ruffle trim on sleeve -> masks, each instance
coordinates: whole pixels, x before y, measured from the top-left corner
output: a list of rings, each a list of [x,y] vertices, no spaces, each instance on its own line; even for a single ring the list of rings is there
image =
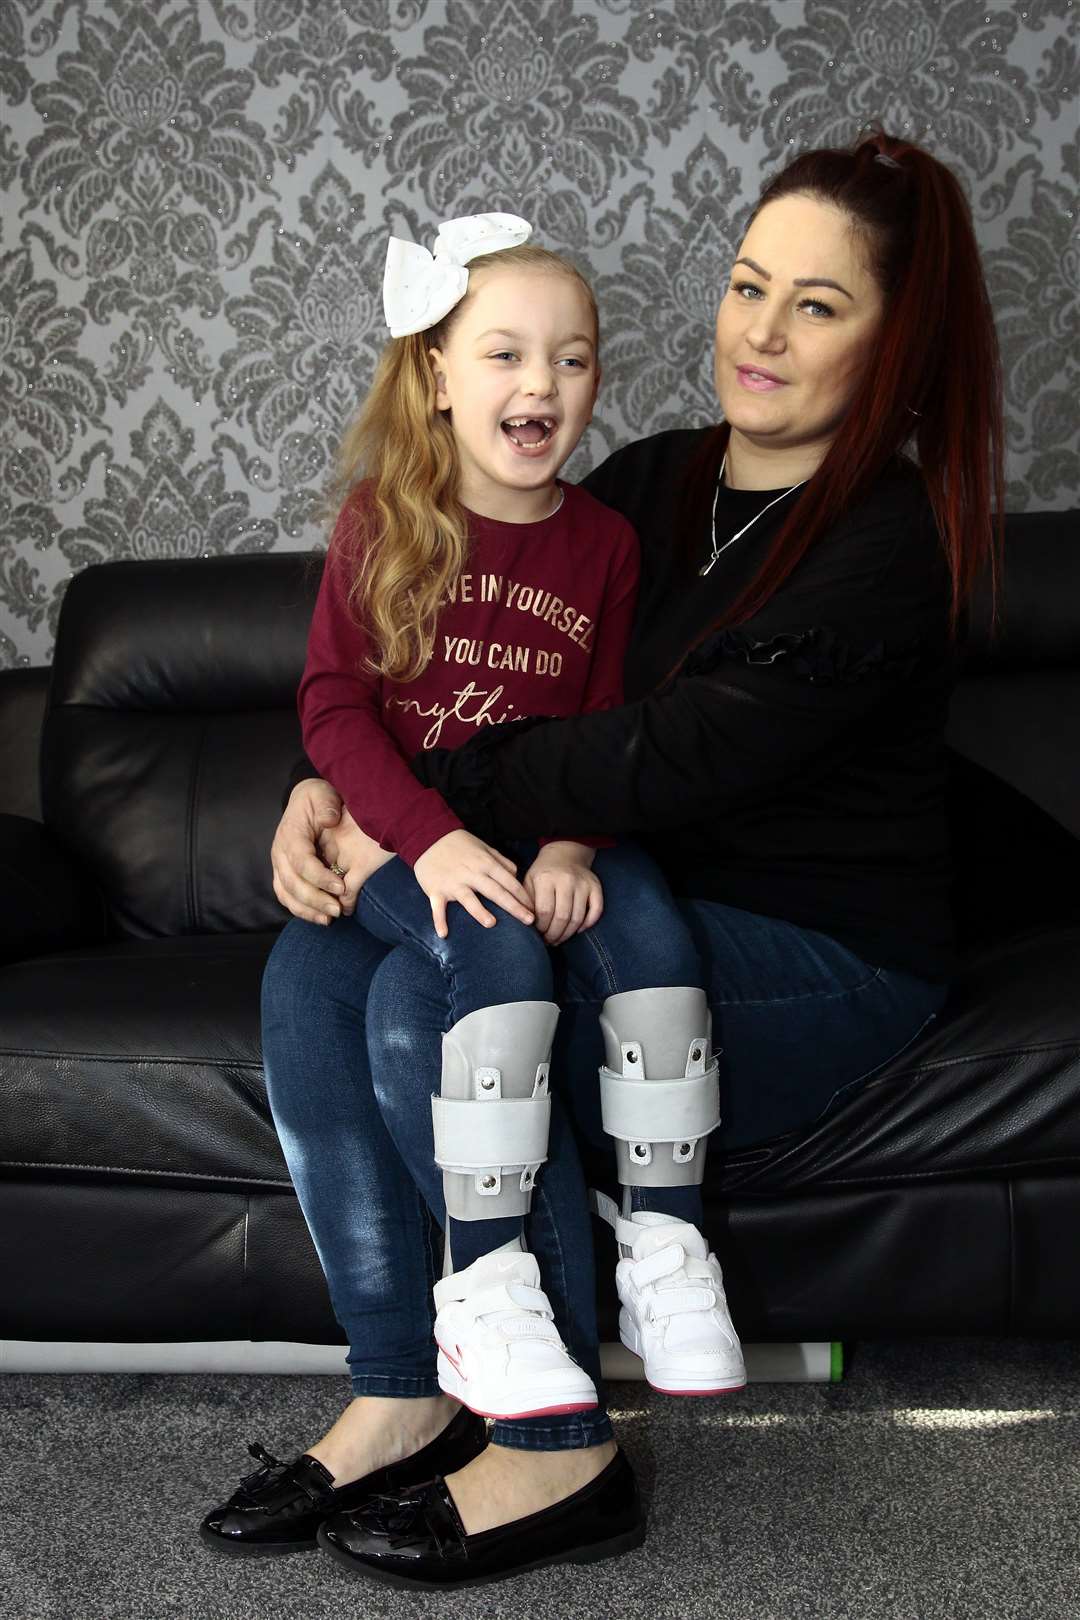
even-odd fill
[[[919,648],[890,649],[882,639],[868,647],[855,647],[831,626],[813,626],[802,630],[783,632],[763,641],[743,628],[723,628],[707,638],[688,657],[679,672],[687,676],[711,673],[726,661],[737,660],[753,665],[783,664],[795,677],[816,685],[848,685],[872,679],[903,682],[917,667],[920,655]]]
[[[492,841],[494,823],[490,808],[494,779],[494,753],[503,743],[547,721],[551,716],[524,716],[512,721],[505,721],[482,728],[454,750],[438,748],[415,756],[414,772],[424,784],[440,792],[469,830]]]

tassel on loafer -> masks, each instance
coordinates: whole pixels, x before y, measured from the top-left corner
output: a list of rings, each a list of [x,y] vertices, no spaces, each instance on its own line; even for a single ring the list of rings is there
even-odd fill
[[[561,1563],[590,1563],[631,1550],[645,1539],[645,1522],[634,1473],[620,1451],[599,1476],[564,1500],[525,1518],[471,1536],[465,1531],[445,1479],[440,1478],[396,1495],[380,1494],[355,1511],[338,1513],[324,1522],[318,1532],[318,1545],[354,1574],[401,1588],[442,1590],[484,1585],[531,1570]]]
[[[463,1407],[436,1439],[413,1455],[340,1487],[335,1487],[331,1473],[313,1457],[304,1453],[290,1462],[281,1462],[256,1442],[248,1450],[261,1466],[245,1478],[227,1502],[208,1513],[199,1527],[200,1538],[216,1551],[235,1556],[279,1555],[316,1549],[316,1530],[327,1517],[360,1506],[378,1492],[397,1492],[466,1466],[486,1445],[486,1424]]]

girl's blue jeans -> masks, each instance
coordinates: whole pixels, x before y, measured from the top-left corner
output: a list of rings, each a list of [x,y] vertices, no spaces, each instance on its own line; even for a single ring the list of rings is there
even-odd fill
[[[441,1270],[442,1185],[434,1160],[429,1097],[438,1085],[442,1034],[469,1009],[439,953],[386,944],[344,917],[326,928],[292,919],[276,941],[263,981],[263,1044],[269,1099],[281,1144],[328,1283],[334,1310],[350,1342],[349,1363],[355,1393],[405,1397],[437,1394],[431,1290]],[[943,1002],[946,987],[865,963],[825,935],[709,901],[677,902],[696,957],[690,978],[657,976],[663,947],[634,893],[617,903],[600,865],[602,855],[622,858],[608,882],[634,881],[636,850],[597,853],[610,933],[587,946],[591,929],[555,952],[554,997],[563,1009],[552,1062],[553,1109],[549,1154],[534,1195],[527,1235],[565,1342],[600,1388],[592,1239],[585,1184],[564,1102],[570,1097],[585,1133],[599,1136],[598,1068],[604,1056],[596,1013],[606,996],[645,985],[704,982],[720,1057],[723,1122],[711,1151],[797,1131],[914,1039]],[[611,1433],[603,1406],[549,1422],[496,1423],[493,1442],[532,1449],[559,1449],[599,1443]],[[456,905],[449,912],[450,934],[470,923],[487,949],[529,930],[486,902],[499,921],[486,931]],[[534,997],[502,978],[486,980],[480,1005]],[[643,855],[639,876],[654,870]],[[365,904],[377,903],[377,882]]]

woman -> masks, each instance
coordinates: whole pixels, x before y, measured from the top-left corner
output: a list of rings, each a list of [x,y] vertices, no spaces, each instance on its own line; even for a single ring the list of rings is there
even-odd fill
[[[951,174],[921,149],[877,133],[848,153],[804,153],[766,187],[741,246],[717,317],[715,367],[721,428],[661,434],[616,453],[586,483],[631,521],[642,539],[643,581],[622,709],[490,729],[452,755],[427,754],[413,766],[477,835],[493,843],[590,824],[643,842],[669,875],[705,966],[722,1065],[722,1142],[742,1144],[801,1127],[915,1037],[944,1001],[950,965],[942,746],[956,628],[975,575],[994,557],[991,494],[1001,512],[1000,384],[991,315],[964,196]],[[296,916],[274,949],[264,988],[264,1045],[273,1115],[352,1350],[356,1401],[304,1458],[263,1469],[231,1503],[232,1521],[272,1540],[286,1518],[358,1572],[405,1584],[469,1584],[544,1563],[604,1556],[641,1539],[640,1507],[602,1408],[554,1424],[546,1442],[499,1424],[479,1454],[422,1359],[431,1331],[426,1295],[435,1271],[427,1208],[439,1208],[424,1106],[431,1074],[408,1079],[412,1053],[448,1027],[441,974],[420,974],[354,928],[311,928],[351,909],[372,853],[324,783],[296,788],[274,844],[275,892]],[[564,1339],[592,1377],[598,1376],[586,1192],[564,1119],[557,1113],[532,1215],[532,1245]],[[387,1468],[448,1476],[393,1504],[369,1498]],[[364,1047],[365,1039],[402,1078],[392,1097],[373,1095]],[[619,990],[599,972],[595,984],[568,982],[561,1003],[569,1012]],[[592,1051],[572,1076],[584,1088]],[[920,469],[900,454],[911,440]]]

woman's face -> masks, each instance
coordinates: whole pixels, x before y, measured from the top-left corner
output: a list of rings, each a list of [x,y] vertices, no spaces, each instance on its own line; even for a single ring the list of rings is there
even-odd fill
[[[884,308],[882,293],[867,267],[861,243],[848,214],[809,195],[792,195],[767,204],[756,217],[739,248],[729,287],[721,301],[716,324],[715,384],[724,415],[732,426],[732,451],[757,468],[775,471],[775,484],[809,475],[823,458],[845,414],[873,350]]]

